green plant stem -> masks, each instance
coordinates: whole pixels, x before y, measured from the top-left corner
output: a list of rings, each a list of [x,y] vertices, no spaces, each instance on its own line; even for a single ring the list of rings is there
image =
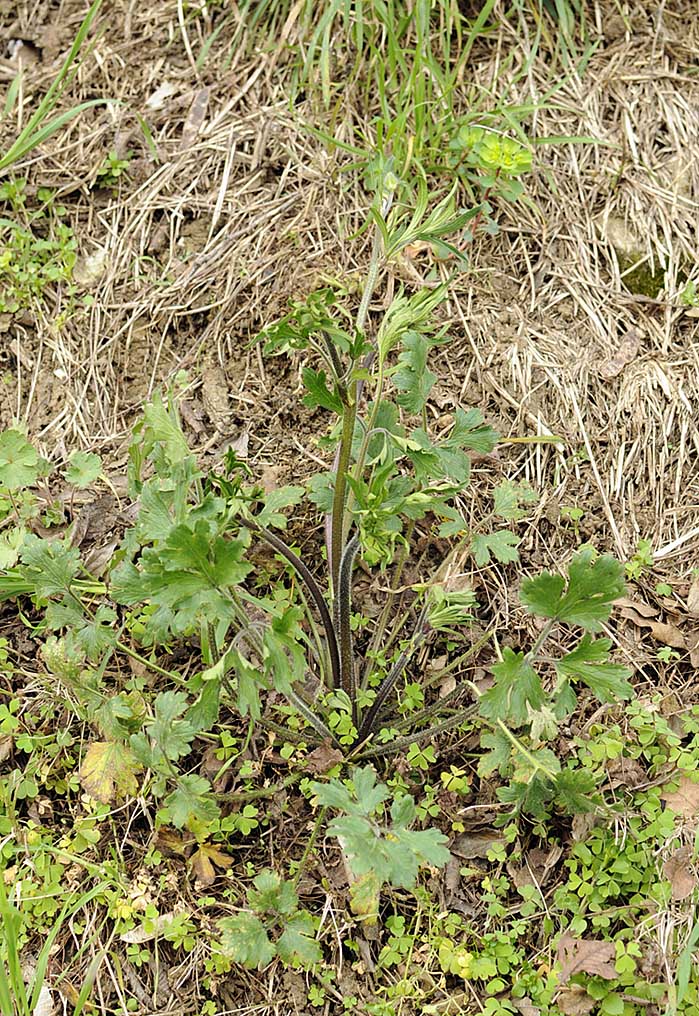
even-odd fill
[[[532,663],[537,657],[542,647],[556,622],[556,619],[548,619],[545,623],[540,633],[531,649],[525,656],[526,661]]]
[[[343,414],[342,431],[333,501],[331,527],[331,576],[334,594],[338,587],[341,554],[349,524],[347,498],[347,473],[349,469],[356,417],[359,388],[357,381],[352,381],[345,393],[343,400],[345,407]],[[360,335],[364,335],[371,299],[378,280],[382,239],[378,229],[374,235],[371,258],[366,280],[355,324],[355,330]],[[355,477],[361,473],[368,443],[366,432],[362,444],[363,452],[355,465]],[[383,197],[382,216],[386,215],[390,209],[393,197],[392,192]],[[367,433],[372,429],[369,425]]]
[[[540,764],[536,759],[522,744],[509,729],[503,721],[498,719],[496,724],[519,753],[525,757],[532,767],[534,771],[544,773],[548,779],[555,781],[557,773]]]
[[[298,886],[306,863],[312,851],[319,834],[321,826],[327,810],[327,806],[322,806],[319,811],[315,821],[314,826],[303,854],[299,862],[297,871],[293,880],[293,884],[295,888]]]
[[[302,716],[321,736],[323,740],[330,741],[334,743],[336,747],[341,748],[340,743],[328,726],[320,719],[300,696],[292,690],[288,689],[284,693],[289,702]]]

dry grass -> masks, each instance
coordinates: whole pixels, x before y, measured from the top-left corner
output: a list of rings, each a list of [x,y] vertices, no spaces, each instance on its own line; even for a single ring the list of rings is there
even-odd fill
[[[443,358],[443,385],[453,399],[485,402],[510,435],[558,434],[563,446],[523,446],[512,463],[558,502],[601,506],[614,550],[627,557],[640,536],[651,537],[660,558],[677,574],[692,566],[699,522],[696,459],[697,322],[677,302],[687,276],[696,270],[699,157],[699,83],[690,70],[699,50],[699,30],[687,4],[674,3],[650,16],[645,3],[634,6],[624,21],[614,8],[595,4],[588,19],[598,47],[582,74],[562,72],[553,96],[548,53],[513,46],[523,29],[501,20],[499,35],[475,43],[469,73],[486,91],[537,106],[530,133],[540,145],[537,171],[529,180],[527,203],[501,210],[502,237],[479,240],[470,273],[454,288],[451,303],[453,344]],[[366,262],[365,240],[349,239],[362,220],[367,200],[350,177],[337,172],[347,156],[332,154],[304,128],[304,119],[318,119],[310,99],[289,110],[278,47],[248,59],[242,49],[223,73],[217,71],[216,45],[226,52],[222,32],[201,71],[192,66],[204,38],[199,20],[182,32],[176,2],[153,6],[118,5],[113,16],[121,31],[104,33],[84,63],[71,101],[99,93],[119,98],[121,104],[91,112],[33,162],[31,181],[56,183],[72,210],[82,256],[96,259],[92,309],[57,329],[48,310],[11,325],[5,365],[17,375],[17,389],[5,398],[3,417],[23,417],[48,448],[117,447],[148,391],[183,367],[192,372],[192,397],[222,438],[233,438],[253,420],[251,453],[264,455],[266,431],[283,432],[286,447],[314,454],[301,419],[294,428],[295,375],[270,376],[249,342],[261,324],[281,313],[290,294],[305,293],[329,277],[351,282]],[[620,228],[638,239],[650,270],[666,272],[659,300],[628,292],[613,244]],[[107,154],[133,152],[128,182],[115,194],[89,190]],[[368,131],[369,111],[358,112],[350,90],[337,114],[338,136],[349,140],[358,125]],[[37,32],[37,14],[28,9],[15,34],[44,43],[54,28],[51,20]],[[49,49],[28,72],[32,87],[49,79]],[[543,138],[586,135],[602,143],[548,145]],[[631,332],[631,357],[613,378],[614,360]],[[158,161],[144,141],[135,113],[146,116]],[[61,23],[60,40],[69,40],[78,15]],[[393,276],[401,267],[386,270],[385,292],[390,294]],[[166,83],[169,96],[152,98]]]
[[[55,327],[68,296],[2,326],[0,365],[9,382],[0,391],[0,427],[19,417],[51,456],[80,447],[106,453],[116,479],[122,472],[128,428],[149,392],[184,368],[189,372],[186,420],[200,449],[215,452],[235,441],[261,469],[281,467],[283,476],[304,476],[325,461],[315,437],[317,426],[299,406],[298,368],[263,361],[251,341],[261,325],[282,314],[289,300],[335,278],[351,290],[368,263],[367,237],[355,235],[365,218],[367,199],[342,152],[331,153],[304,125],[328,121],[311,96],[290,109],[282,46],[249,55],[241,46],[226,64],[228,30],[220,32],[201,70],[195,63],[207,33],[205,21],[182,21],[182,5],[172,0],[149,4],[115,1],[101,17],[106,25],[65,102],[105,94],[120,103],[91,111],[44,149],[26,170],[31,184],[57,186],[79,238],[83,277],[94,303]],[[471,270],[453,286],[446,311],[453,341],[440,353],[437,405],[478,404],[507,438],[560,435],[562,444],[508,443],[499,451],[502,472],[533,481],[543,496],[525,540],[529,561],[554,566],[576,540],[560,522],[561,504],[584,508],[581,534],[627,559],[641,537],[651,538],[659,565],[680,593],[699,557],[699,322],[678,301],[688,275],[696,280],[699,234],[699,25],[693,0],[626,4],[624,18],[613,0],[589,4],[588,23],[596,48],[582,73],[561,70],[553,96],[551,58],[543,41],[538,53],[526,51],[524,29],[499,18],[498,30],[474,45],[467,73],[485,97],[506,94],[508,103],[537,106],[527,130],[538,145],[537,169],[527,181],[527,202],[498,210],[501,236],[477,240]],[[0,7],[5,36],[36,41],[44,60],[26,69],[25,99],[46,85],[80,21],[81,3],[21,4],[18,12]],[[651,273],[666,273],[659,298],[629,291],[619,253],[621,230],[639,244]],[[349,143],[358,129],[370,136],[372,116],[358,90],[346,89],[333,113],[336,134]],[[269,1004],[240,1005],[248,989],[242,981],[220,991],[235,1013],[289,1012],[275,998],[293,998],[293,984],[268,984]],[[169,974],[156,1011],[174,1015],[200,960],[196,953]],[[133,152],[127,181],[114,193],[92,189],[108,151]],[[408,262],[385,268],[376,306],[403,280],[412,285],[426,269]],[[510,625],[507,582],[494,570],[494,595]],[[598,143],[552,144],[544,140],[583,135]],[[469,112],[470,83],[456,99],[457,113]],[[132,981],[127,990],[153,1005],[144,986]],[[136,114],[147,120],[155,151],[146,143]],[[105,968],[110,991],[120,978]],[[155,97],[167,82],[169,96]]]

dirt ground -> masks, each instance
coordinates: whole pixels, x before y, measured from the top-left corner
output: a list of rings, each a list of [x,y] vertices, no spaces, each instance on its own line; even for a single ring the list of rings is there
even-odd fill
[[[349,141],[357,130],[371,136],[373,110],[358,86],[340,90],[328,112],[312,88],[289,101],[293,17],[284,25],[285,38],[234,43],[235,7],[219,3],[184,5],[173,0],[104,0],[93,42],[61,106],[95,98],[112,100],[87,110],[35,152],[22,169],[30,199],[40,186],[55,188],[78,241],[77,296],[91,296],[90,306],[73,305],[65,286],[48,291],[41,305],[0,319],[0,429],[20,419],[46,456],[58,461],[77,447],[102,454],[116,489],[123,483],[129,429],[148,395],[186,370],[189,381],[184,415],[192,445],[213,461],[232,443],[259,476],[271,470],[276,483],[302,478],[331,462],[318,440],[327,431],[323,415],[300,404],[302,358],[265,360],[253,340],[260,328],[285,312],[289,301],[333,280],[354,291],[368,263],[370,239],[360,231],[369,201],[341,148],[330,149],[308,125]],[[622,646],[636,670],[652,663],[671,626],[690,652],[699,640],[697,621],[681,607],[699,560],[699,311],[680,300],[689,280],[699,280],[699,22],[695,0],[609,2],[587,4],[590,45],[584,67],[563,67],[546,32],[535,53],[526,41],[536,22],[506,20],[502,4],[491,32],[476,41],[456,102],[466,114],[477,95],[485,110],[501,100],[533,109],[526,125],[537,155],[524,200],[495,210],[502,232],[477,239],[471,266],[452,286],[443,316],[452,340],[436,354],[434,402],[441,412],[476,405],[505,437],[494,463],[480,469],[484,497],[496,477],[530,480],[541,496],[522,547],[525,568],[550,567],[586,539],[628,561],[642,539],[650,539],[656,564],[633,593],[649,613],[631,615]],[[46,91],[87,8],[83,0],[0,1],[0,81],[8,88],[20,60],[13,40],[24,41],[24,98]],[[404,261],[383,268],[374,312],[387,302],[400,283],[415,287],[434,264]],[[664,676],[676,695],[691,694],[694,653]],[[98,185],[110,151],[129,163],[114,187]],[[577,523],[561,522],[561,508],[581,508]],[[655,593],[660,580],[673,587],[673,599]],[[563,439],[551,444],[524,440],[544,435]],[[508,586],[502,577],[503,614],[507,617]],[[4,144],[15,135],[5,121]]]

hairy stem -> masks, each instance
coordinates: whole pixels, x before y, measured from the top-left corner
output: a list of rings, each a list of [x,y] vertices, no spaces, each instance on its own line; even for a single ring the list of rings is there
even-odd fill
[[[331,576],[334,596],[337,595],[340,576],[340,563],[344,541],[345,513],[347,486],[347,475],[349,468],[357,409],[356,398],[358,382],[354,381],[346,395],[342,424],[342,432],[337,465],[332,510],[331,535]]]
[[[397,591],[390,591],[387,597],[378,624],[372,637],[371,645],[367,654],[368,658],[362,680],[362,688],[366,687],[371,671],[371,656],[379,647],[382,643],[397,593]],[[410,541],[416,522],[410,520],[405,537],[406,542],[401,548],[395,570],[393,580],[394,590],[399,587],[401,575],[410,550]]]
[[[326,636],[331,668],[331,679],[333,688],[341,687],[341,669],[337,641],[334,626],[326,603],[321,591],[312,574],[300,558],[289,548],[285,542],[265,528],[261,526],[253,520],[247,519],[244,524],[257,533],[286,559],[297,572],[306,585],[319,612]]]
[[[462,723],[476,715],[478,711],[478,704],[474,703],[457,714],[442,722],[431,727],[408,736],[396,739],[383,745],[374,746],[360,752],[353,760],[359,762],[369,758],[377,757],[397,752],[402,749],[460,725]]]
[[[357,726],[358,720],[357,689],[351,628],[351,603],[352,571],[355,557],[359,549],[359,536],[354,536],[345,549],[340,565],[338,594],[336,604],[335,624],[339,637],[342,688],[347,694],[351,702],[353,723]]]
[[[427,611],[426,605],[422,610],[416,626],[416,630],[410,645],[400,655],[389,673],[379,688],[376,698],[362,723],[358,733],[358,743],[366,739],[372,731],[375,722],[388,696],[416,650],[425,640],[427,633],[426,619]]]

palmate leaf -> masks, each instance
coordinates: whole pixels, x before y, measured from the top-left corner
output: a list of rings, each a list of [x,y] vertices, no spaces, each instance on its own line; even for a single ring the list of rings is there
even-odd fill
[[[79,778],[84,790],[96,800],[109,805],[117,798],[135,795],[138,791],[138,781],[135,775],[143,768],[127,745],[120,742],[96,742],[90,744],[79,769]]]
[[[481,697],[479,701],[480,712],[485,718],[495,720],[499,719],[514,726],[519,726],[527,722],[531,713],[540,709],[546,699],[540,679],[522,652],[515,652],[508,647],[504,647],[502,655],[502,660],[491,668],[495,679],[494,683]]]
[[[219,818],[220,810],[218,805],[211,795],[211,786],[205,778],[192,774],[179,776],[176,789],[164,799],[164,809],[170,822],[177,828],[182,828],[194,822],[209,823]]]
[[[190,723],[181,718],[188,705],[188,700],[185,692],[173,691],[158,693],[154,705],[155,718],[146,726],[146,730],[151,739],[164,756],[174,761],[188,754],[195,732]]]
[[[555,665],[557,673],[562,677],[581,681],[589,687],[601,702],[607,703],[630,698],[634,691],[628,680],[631,672],[624,666],[609,662],[609,651],[612,643],[607,639],[593,639],[590,635],[586,634],[575,649],[557,661]]]
[[[249,912],[244,912],[219,920],[218,925],[221,932],[221,950],[225,956],[250,969],[262,969],[270,963],[276,954],[275,947],[271,942],[264,924],[257,916]]]
[[[538,495],[525,480],[519,483],[508,480],[504,480],[494,489],[494,513],[499,517],[508,521],[516,521],[523,518],[527,513],[519,505],[528,504],[537,501]]]
[[[299,607],[291,606],[273,616],[270,625],[266,630],[263,637],[263,661],[265,674],[274,688],[279,691],[288,691],[294,682],[303,678],[306,668],[306,657],[302,641],[302,632],[300,624],[304,612]]]
[[[437,445],[433,444],[430,437],[425,430],[418,428],[411,433],[408,454],[413,464],[418,481],[425,483],[437,479],[448,479],[457,484],[462,485],[467,483],[470,477],[470,459],[467,449],[480,454],[487,454],[496,446],[498,439],[497,433],[484,423],[483,416],[479,410],[473,409],[466,411],[457,408],[453,425],[447,437]]]
[[[370,766],[355,770],[348,787],[336,778],[326,784],[314,783],[310,786],[320,803],[346,813],[332,820],[328,827],[328,833],[339,839],[353,874],[359,878],[372,871],[380,881],[403,887],[412,887],[415,883],[420,866],[426,864],[441,866],[449,859],[449,852],[445,848],[446,838],[437,830],[414,831],[406,828],[414,819],[416,811],[411,797],[402,795],[394,799],[391,808],[392,825],[383,829],[375,815],[391,795],[387,785],[377,784],[375,772]]]
[[[227,590],[243,581],[252,566],[243,560],[250,538],[250,532],[242,529],[239,538],[229,540],[212,534],[216,527],[201,518],[191,527],[185,524],[173,526],[163,544],[144,549],[138,566],[126,561],[116,568],[112,576],[111,595],[116,602],[128,605],[149,602],[159,609],[148,621],[146,630],[162,639],[170,632],[181,635],[196,626],[202,618],[224,619],[232,615],[232,606]]]
[[[502,530],[487,534],[475,534],[472,539],[471,547],[477,567],[483,567],[490,562],[491,556],[502,563],[510,563],[518,560],[519,556],[517,548],[520,541],[517,535],[508,530]]]
[[[47,599],[52,596],[65,594],[69,589],[80,568],[81,563],[79,550],[71,546],[67,538],[49,541],[41,539],[33,534],[28,534],[20,554],[21,570],[23,576],[31,583],[38,598]]]
[[[611,613],[612,605],[625,591],[622,566],[610,555],[596,556],[592,548],[585,548],[576,554],[571,561],[568,570],[568,583],[561,576],[546,572],[523,582],[520,597],[528,612],[544,617],[579,625],[589,631],[598,632]]]
[[[259,913],[272,913],[289,917],[298,909],[298,897],[291,881],[283,880],[272,869],[264,869],[253,880],[254,889],[247,890],[247,898],[251,907]]]
[[[324,370],[317,371],[307,366],[302,373],[303,382],[308,394],[304,396],[303,403],[310,408],[324,408],[339,415],[343,413],[343,404],[336,390],[330,391]]]
[[[385,785],[376,783],[376,775],[373,769],[368,766],[354,771],[352,779],[344,782],[334,779],[325,784],[314,782],[311,788],[319,803],[356,816],[371,817],[391,794]]]
[[[102,471],[102,461],[99,455],[93,453],[77,451],[70,456],[69,465],[66,469],[64,475],[67,482],[81,489],[87,488],[96,481]]]
[[[322,958],[322,952],[319,944],[314,937],[315,929],[313,919],[309,913],[304,911],[296,914],[284,922],[282,933],[276,942],[276,951],[284,964],[297,963],[306,968],[320,962]]]
[[[20,431],[13,429],[9,429],[0,434],[0,487],[11,490],[15,490],[32,485],[37,479],[39,472],[39,457],[37,452]]]
[[[256,521],[261,525],[267,527],[275,527],[281,529],[286,529],[287,519],[280,509],[299,504],[305,493],[305,489],[299,486],[287,485],[270,492],[265,497],[263,507],[256,517]]]
[[[429,350],[434,342],[414,331],[409,331],[404,336],[402,342],[403,348],[398,358],[398,366],[392,376],[393,383],[399,391],[395,401],[409,413],[418,414],[422,412],[430,392],[437,379],[436,375],[426,367]]]
[[[371,871],[383,882],[387,882],[394,886],[409,888],[415,885],[420,866],[428,864],[441,868],[448,860],[450,855],[445,846],[447,839],[436,829],[413,831],[395,825],[384,833],[368,820],[355,815],[335,818],[328,826],[328,834],[339,839],[353,874],[359,878]]]

